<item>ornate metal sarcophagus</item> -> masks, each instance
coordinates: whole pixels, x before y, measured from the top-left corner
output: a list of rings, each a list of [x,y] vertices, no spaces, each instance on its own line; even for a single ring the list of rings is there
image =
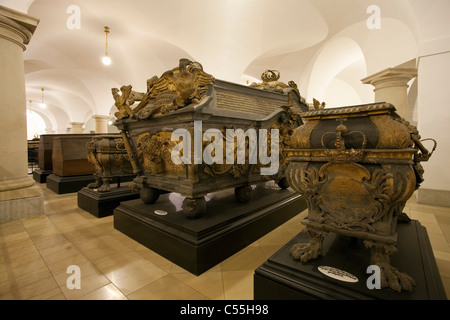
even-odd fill
[[[396,226],[406,202],[421,183],[423,171],[420,161],[427,161],[431,154],[422,144],[417,129],[396,114],[394,106],[385,102],[359,106],[313,110],[301,114],[304,124],[294,131],[291,142],[293,149],[287,151],[289,164],[286,173],[289,184],[298,192],[305,196],[308,206],[308,217],[303,222],[309,235],[309,242],[295,244],[291,249],[291,256],[305,262],[317,258],[321,252],[323,239],[329,231],[364,239],[365,246],[371,250],[371,264],[380,266],[381,272],[381,287],[390,287],[395,290],[412,290],[415,280],[391,266],[389,257],[396,249],[397,239]]]
[[[93,167],[95,182],[88,184],[87,187],[93,189],[95,188],[98,192],[106,192],[110,190],[110,184],[113,179],[131,176],[134,176],[133,170],[126,150],[124,144],[123,139],[120,134],[111,134],[109,135],[99,135],[92,138],[87,145],[87,158]]]
[[[272,72],[263,73],[263,87],[257,88],[220,81],[203,71],[201,64],[185,59],[180,59],[178,67],[168,71],[160,77],[155,76],[147,81],[147,92],[143,93],[134,92],[131,86],[124,86],[120,89],[112,89],[118,110],[115,124],[121,132],[135,175],[134,184],[140,191],[141,199],[148,204],[156,201],[161,191],[176,192],[186,197],[183,203],[183,211],[190,219],[203,215],[206,210],[205,194],[229,188],[235,188],[236,199],[243,202],[249,199],[252,184],[274,179],[283,189],[288,187],[284,177],[285,161],[283,150],[292,130],[302,123],[297,113],[308,109],[294,83],[287,85],[277,81],[279,76]]]

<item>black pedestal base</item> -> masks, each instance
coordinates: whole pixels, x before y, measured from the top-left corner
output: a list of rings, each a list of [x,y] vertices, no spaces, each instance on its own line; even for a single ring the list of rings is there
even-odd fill
[[[391,265],[400,271],[408,274],[417,282],[413,292],[403,292],[399,293],[387,288],[370,290],[367,286],[367,280],[373,273],[366,273],[370,262],[370,250],[366,249],[360,239],[330,233],[325,239],[323,255],[318,258],[307,263],[302,263],[290,257],[289,250],[293,244],[308,241],[308,235],[302,232],[277,252],[255,271],[254,278],[254,298],[260,300],[275,300],[308,299],[343,300],[347,299],[360,300],[378,299],[389,300],[397,299],[406,300],[432,300],[447,299],[428,237],[426,229],[415,219],[408,223],[399,223],[397,227],[398,237],[398,252],[391,255]],[[322,274],[318,269],[319,266],[329,266],[343,270],[350,273],[358,278],[358,282],[354,283],[339,281]]]
[[[38,168],[33,170],[33,179],[39,183],[46,183],[46,179],[49,175],[53,173],[53,171],[51,170],[44,170],[40,168]]]
[[[289,189],[281,190],[273,184],[268,183],[259,185],[253,191],[252,199],[247,203],[237,203],[233,189],[213,193],[206,196],[207,204],[207,211],[204,217],[196,219],[188,219],[182,211],[181,206],[184,198],[178,194],[170,193],[162,195],[155,204],[144,204],[140,199],[123,202],[114,210],[114,227],[118,230],[195,275],[201,274],[301,212],[306,208],[306,203],[301,196]],[[163,215],[157,210],[162,210],[168,214]]]
[[[47,188],[53,191],[58,194],[63,194],[76,192],[80,191],[84,187],[85,187],[90,183],[95,181],[93,175],[88,175],[72,176],[62,177],[55,174],[50,174],[46,180],[46,184]]]
[[[112,186],[110,190],[106,192],[99,192],[89,188],[83,187],[78,193],[78,207],[86,211],[99,218],[112,215],[114,210],[121,202],[135,199],[139,198],[139,193],[131,190],[129,186],[116,187]]]

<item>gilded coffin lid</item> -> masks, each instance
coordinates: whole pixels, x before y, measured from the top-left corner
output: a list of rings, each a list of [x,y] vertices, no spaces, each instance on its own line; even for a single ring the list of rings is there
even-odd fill
[[[395,107],[388,103],[376,103],[362,105],[316,110],[300,113],[300,117],[307,121],[305,125],[297,128],[292,137],[291,141],[294,149],[288,151],[289,156],[310,161],[330,161],[328,153],[338,153],[348,160],[352,153],[360,152],[357,161],[376,163],[412,163],[412,157],[417,151],[413,146],[413,142],[410,137],[410,133],[405,123],[395,120],[400,118],[395,112]],[[334,140],[324,145],[324,136],[327,135],[332,138],[337,138],[336,133],[346,118],[364,118],[369,118],[377,134],[370,134],[371,126],[364,125],[364,130],[354,128],[352,132],[355,136],[359,134],[364,137],[363,144],[356,142],[352,145],[351,137],[347,136],[345,145],[342,149],[331,145],[336,141]],[[340,126],[337,122],[332,126],[334,130],[329,130],[325,127],[318,128],[322,120],[335,119],[342,122]]]
[[[209,105],[204,111],[220,115],[233,115],[237,117],[241,117],[245,114],[251,114],[253,118],[265,118],[277,111],[283,106],[289,105],[289,92],[294,93],[291,106],[298,113],[307,110],[307,106],[303,103],[299,93],[291,89],[285,89],[283,93],[278,92],[268,91],[252,87],[216,79],[214,87],[215,103]]]
[[[347,117],[359,117],[378,114],[386,114],[390,113],[395,112],[395,108],[392,104],[383,102],[381,103],[377,103],[360,105],[340,107],[336,108],[331,108],[315,110],[308,111],[300,113],[300,117],[307,120],[321,119],[332,118],[338,118],[344,115]]]
[[[146,120],[154,118],[169,117],[174,114],[187,113],[204,113],[242,119],[262,119],[272,114],[277,113],[282,109],[286,111],[292,108],[297,113],[308,109],[295,83],[291,81],[287,85],[278,81],[264,82],[264,87],[254,86],[245,86],[218,80],[213,76],[203,71],[202,64],[183,58],[179,60],[179,66],[163,73],[160,77],[154,76],[147,80],[147,92],[134,92],[131,85],[125,85],[120,88],[112,88],[111,90],[118,112],[115,113],[117,120],[126,119]],[[136,106],[132,107],[136,101],[140,101]]]
[[[160,118],[165,118],[182,114],[208,114],[220,117],[224,117],[251,120],[262,120],[272,118],[276,114],[282,111],[284,106],[288,106],[292,108],[297,114],[307,109],[306,105],[302,103],[301,99],[298,94],[294,95],[290,106],[289,94],[293,90],[286,89],[286,93],[271,92],[251,87],[216,79],[215,84],[209,86],[200,100],[174,110],[164,113],[153,112],[150,103],[142,108],[138,111],[137,116],[138,120],[142,120]],[[157,97],[150,102],[155,105],[162,102],[163,98]],[[146,112],[148,108],[151,112]]]

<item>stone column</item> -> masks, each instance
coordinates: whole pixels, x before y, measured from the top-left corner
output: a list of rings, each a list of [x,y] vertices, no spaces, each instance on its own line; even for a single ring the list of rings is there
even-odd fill
[[[33,34],[40,20],[0,5],[0,110],[1,114],[0,121],[0,223],[16,219],[39,215],[44,213],[43,193],[41,189],[28,174],[26,104],[25,79],[23,53]]]
[[[71,133],[76,134],[81,134],[83,133],[83,129],[82,127],[84,124],[84,122],[70,122],[71,126],[72,126],[71,131]]]
[[[108,133],[108,121],[110,117],[111,116],[105,115],[94,115],[93,118],[95,121],[95,133]]]
[[[393,68],[389,68],[365,78],[361,80],[363,84],[370,84],[374,86],[375,98],[375,102],[385,102],[393,104],[396,108],[398,114],[406,120],[412,122],[412,114],[413,110],[410,110],[408,103],[407,88],[408,90],[408,82],[417,76],[417,68],[409,68],[395,67]]]

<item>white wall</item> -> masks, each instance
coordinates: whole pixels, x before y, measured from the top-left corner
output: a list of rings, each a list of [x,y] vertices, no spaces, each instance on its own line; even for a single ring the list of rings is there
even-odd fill
[[[334,78],[330,83],[326,89],[323,100],[326,104],[327,107],[337,107],[363,104],[360,97],[353,86],[346,82],[340,79]]]
[[[43,118],[36,113],[37,112],[27,110],[27,139],[29,140],[33,139],[36,135],[39,136],[46,133],[46,124]]]
[[[450,146],[450,137],[449,133],[450,123],[450,92],[448,82],[448,75],[450,75],[450,51],[442,51],[427,54],[419,58],[418,69],[418,128],[422,139],[427,138],[434,138],[437,142],[437,148],[429,161],[422,163],[425,171],[424,176],[425,181],[423,182],[419,191],[419,202],[443,206],[450,206],[450,172],[449,168]],[[425,146],[430,146],[430,152],[432,144],[427,141]]]

